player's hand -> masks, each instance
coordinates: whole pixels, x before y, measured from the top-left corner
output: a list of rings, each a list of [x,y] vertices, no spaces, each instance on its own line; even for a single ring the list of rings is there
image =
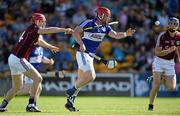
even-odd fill
[[[86,48],[84,44],[81,44],[79,48],[80,51],[83,52],[87,49]]]
[[[50,59],[50,63],[48,64],[53,65],[54,63],[54,61],[51,57]]]
[[[178,49],[177,48],[176,46],[171,46],[168,51],[171,53],[172,52]]]
[[[75,31],[73,29],[69,28],[67,28],[65,32],[65,34],[71,34]]]
[[[51,46],[49,49],[54,53],[59,52],[61,50],[59,48],[55,46]]]
[[[127,36],[132,36],[135,32],[136,30],[132,28],[128,28],[126,32]]]

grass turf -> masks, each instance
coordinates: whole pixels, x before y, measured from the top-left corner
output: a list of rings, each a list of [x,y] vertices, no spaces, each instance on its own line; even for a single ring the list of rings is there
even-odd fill
[[[25,112],[25,108],[27,104],[28,98],[27,96],[20,96],[22,97],[17,97],[11,101],[7,108],[8,108],[8,112],[0,113],[0,115],[7,116],[5,115],[10,115],[35,116],[41,116],[48,115],[46,116],[57,115],[68,115],[66,116],[73,115],[124,115],[174,115],[180,115],[180,98],[158,98],[156,101],[155,107],[155,111],[149,111],[147,110],[148,104],[149,99],[147,98],[124,97],[90,97],[86,96],[82,97],[77,97],[76,102],[76,107],[81,111],[77,112],[70,112],[65,109],[64,105],[66,101],[66,98],[61,96],[62,97],[53,97],[55,96],[49,97],[41,96],[38,105],[42,111],[41,113],[27,113]],[[0,101],[4,98],[0,97]]]

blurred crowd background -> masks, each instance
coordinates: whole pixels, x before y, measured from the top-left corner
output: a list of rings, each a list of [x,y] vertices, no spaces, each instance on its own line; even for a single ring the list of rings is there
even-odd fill
[[[151,71],[151,66],[153,59],[155,42],[159,32],[165,29],[168,23],[168,18],[174,16],[180,19],[180,0],[0,0],[0,77],[4,77],[9,74],[8,57],[13,47],[18,40],[20,35],[23,31],[30,23],[30,17],[33,12],[40,12],[45,14],[47,21],[47,26],[69,27],[73,28],[85,20],[90,19],[96,17],[95,9],[99,6],[103,6],[107,7],[111,10],[112,16],[112,21],[120,21],[119,25],[113,25],[113,29],[117,31],[126,31],[126,29],[132,26],[136,28],[136,32],[133,37],[120,40],[116,40],[107,36],[104,41],[99,48],[97,52],[98,55],[106,59],[115,59],[119,61],[117,68],[111,70],[107,69],[105,65],[95,61],[94,65],[97,72],[130,72],[137,73],[142,72]],[[44,38],[49,43],[59,46],[62,50],[58,53],[54,54],[48,50],[44,48],[44,53],[46,57],[53,58],[55,62],[54,66],[50,66],[42,64],[41,72],[51,71],[66,70],[70,72],[74,72],[77,68],[77,64],[75,58],[75,51],[71,47],[74,41],[73,37],[70,35],[66,35],[63,33],[59,33],[57,34],[49,35],[45,35]],[[156,20],[160,21],[159,27],[154,24]],[[177,68],[179,67],[177,62]]]

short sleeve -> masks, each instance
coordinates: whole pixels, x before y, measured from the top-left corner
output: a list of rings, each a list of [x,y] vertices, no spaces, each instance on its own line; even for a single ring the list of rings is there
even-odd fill
[[[163,41],[162,39],[165,32],[161,32],[163,33],[160,33],[157,39],[156,46],[162,47]]]
[[[90,27],[90,22],[91,24],[92,20],[86,20],[82,22],[79,26],[79,27],[84,28]]]
[[[106,28],[106,34],[110,34],[109,33],[112,29],[110,25],[107,25]]]

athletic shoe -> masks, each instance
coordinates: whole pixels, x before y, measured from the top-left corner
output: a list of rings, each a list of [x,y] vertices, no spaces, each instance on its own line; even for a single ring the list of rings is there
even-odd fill
[[[0,108],[0,112],[7,112],[7,109],[5,108]]]
[[[155,110],[154,109],[154,105],[149,104],[148,110],[151,111]]]
[[[41,110],[40,110],[33,104],[28,104],[26,108],[26,111],[29,112],[41,112]]]

